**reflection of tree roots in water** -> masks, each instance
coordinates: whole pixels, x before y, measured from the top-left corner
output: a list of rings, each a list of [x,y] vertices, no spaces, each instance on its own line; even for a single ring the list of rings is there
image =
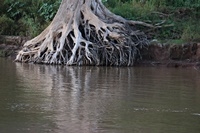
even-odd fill
[[[70,67],[21,64],[17,63],[16,66],[18,77],[23,80],[23,83],[31,89],[43,95],[41,102],[48,102],[49,106],[44,108],[44,110],[54,112],[52,118],[59,130],[66,132],[65,128],[73,132],[80,132],[80,131],[88,133],[91,128],[95,129],[101,127],[104,121],[107,125],[106,120],[113,120],[112,117],[117,119],[124,118],[123,114],[132,115],[132,113],[136,112],[135,119],[141,119],[145,113],[150,114],[161,114],[155,117],[162,119],[168,114],[180,113],[188,115],[198,115],[199,113],[192,110],[191,102],[198,101],[197,94],[192,93],[198,93],[199,89],[199,75],[194,71],[186,69],[182,70],[180,69],[140,68],[136,68],[100,67]],[[187,102],[187,98],[191,99],[189,103],[179,104],[182,100]],[[191,87],[197,90],[195,91],[191,91]],[[190,96],[186,97],[187,92]]]
[[[37,65],[16,63],[17,74],[22,81],[25,86],[32,90],[42,93],[44,99],[40,101],[44,103],[46,98],[49,103],[48,107],[44,107],[45,111],[53,111],[55,116],[52,116],[59,130],[71,129],[72,131],[77,130],[78,133],[81,129],[84,132],[91,132],[87,130],[98,128],[99,118],[103,118],[106,111],[112,108],[112,104],[115,100],[121,97],[110,97],[109,89],[113,88],[117,90],[120,88],[121,81],[122,77],[129,75],[130,70],[128,69],[111,68],[95,67],[71,67],[53,66]],[[113,95],[117,95],[117,91],[116,92],[112,91]],[[117,81],[117,83],[113,82]]]
[[[26,83],[30,82],[29,86],[30,84],[31,86],[31,82],[37,82],[47,89],[49,90],[54,89],[67,89],[65,88],[72,90],[83,90],[94,89],[100,85],[100,83],[102,87],[106,88],[106,83],[107,85],[111,82],[117,81],[122,81],[123,78],[128,76],[129,77],[131,76],[133,71],[130,70],[132,69],[126,68],[126,69],[114,67],[110,68],[106,67],[73,67],[55,66],[51,66],[30,64],[16,63],[16,67],[18,74]],[[118,84],[113,84],[118,88],[117,86],[121,83],[120,82],[116,83]],[[34,84],[32,87],[34,88],[38,86]]]

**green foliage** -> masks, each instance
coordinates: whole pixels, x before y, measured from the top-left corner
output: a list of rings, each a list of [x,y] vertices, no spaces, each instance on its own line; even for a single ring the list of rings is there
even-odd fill
[[[186,7],[191,8],[200,7],[200,0],[165,0],[167,6],[180,7]]]
[[[19,33],[19,35],[24,36],[32,36],[30,37],[36,36],[39,32],[39,27],[40,29],[39,23],[35,23],[34,19],[26,16],[26,17],[23,18],[18,21],[18,22],[22,29]]]
[[[1,30],[0,34],[23,35],[21,36],[31,36],[31,37],[35,36],[44,29],[47,25],[53,18],[58,8],[61,1],[62,0],[54,0],[50,1],[46,0],[17,0],[19,1],[11,0],[0,0],[2,4],[0,7],[4,7],[0,9],[0,15],[4,16],[1,23],[5,25],[7,20],[11,28],[9,32],[9,27],[4,26],[4,28],[1,28]],[[12,28],[14,27],[19,27],[17,28]],[[5,21],[5,17],[6,15],[6,19]]]
[[[173,27],[169,27],[152,30],[148,31],[147,33],[151,39],[156,38],[164,40],[167,39],[180,39],[190,41],[196,40],[200,39],[199,27],[200,15],[200,0],[105,0],[104,2],[107,7],[113,12],[128,19],[143,21],[148,23],[155,24],[163,23],[164,25],[168,25],[173,24],[174,26]]]
[[[181,34],[181,39],[184,40],[188,41],[199,40],[200,42],[200,27],[197,25],[192,23],[195,23],[192,21],[190,21],[186,23],[184,28],[183,31],[182,36]]]
[[[39,15],[45,18],[46,21],[50,21],[54,16],[56,12],[56,10],[54,10],[53,5],[53,4],[44,3],[40,8],[38,11]]]
[[[143,21],[149,23],[156,24],[164,22],[165,25],[174,24],[174,27],[169,27],[152,30],[146,32],[152,40],[153,38],[164,39],[171,39],[195,40],[200,38],[199,28],[200,14],[200,0],[102,0],[103,3],[113,12],[128,19],[138,20]],[[29,36],[33,37],[40,33],[50,22],[53,18],[56,13],[60,3],[61,3],[61,0],[17,0],[19,1],[11,0],[0,0],[0,26],[2,27],[0,30],[0,34],[19,35],[25,36]]]
[[[42,3],[41,7],[39,8],[38,12],[41,17],[45,19],[46,22],[47,20],[47,22],[51,20],[52,20],[56,13],[59,6],[61,2],[61,0],[59,0],[55,2],[49,1],[51,2],[47,1],[49,2]]]
[[[0,34],[11,35],[11,34],[15,34],[16,26],[14,21],[8,17],[4,15],[0,17],[0,28],[1,26],[0,30]]]
[[[5,4],[8,4],[9,7],[8,7],[6,15],[12,19],[16,21],[23,16],[24,11],[23,8],[25,7],[25,3],[18,1],[12,0],[10,1],[5,1]]]

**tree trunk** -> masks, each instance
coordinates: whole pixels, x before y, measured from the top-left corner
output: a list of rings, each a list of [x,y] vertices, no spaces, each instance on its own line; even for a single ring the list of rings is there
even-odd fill
[[[141,32],[137,29],[135,24],[139,24],[143,22],[130,21],[123,18],[112,13],[102,4],[101,0],[62,0],[62,2],[57,13],[52,22],[41,34],[29,41],[25,43],[22,50],[18,54],[15,61],[25,62],[29,62],[51,64],[83,65],[103,65],[124,66],[128,66],[133,65],[139,56],[139,52],[142,47],[148,43],[147,39],[143,32]]]

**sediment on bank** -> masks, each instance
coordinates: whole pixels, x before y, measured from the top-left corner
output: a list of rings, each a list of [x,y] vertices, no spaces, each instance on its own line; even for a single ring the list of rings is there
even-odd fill
[[[142,50],[141,52],[141,56],[142,60],[138,62],[137,66],[138,65],[147,66],[158,66],[177,67],[181,67],[200,66],[200,43],[198,42],[189,42],[191,43],[177,44],[162,44],[158,43],[150,44],[147,48]]]
[[[14,59],[18,51],[22,46],[29,38],[25,37],[17,36],[6,36],[0,35],[0,57],[14,58],[12,59]]]
[[[193,66],[200,67],[200,42],[189,42],[191,43],[177,44],[169,44],[171,43],[166,44],[156,43],[152,43],[147,47],[141,51],[141,60],[139,60],[136,64],[136,66],[156,66],[177,67],[189,67]],[[14,60],[17,53],[21,48],[24,43],[31,38],[16,36],[0,36],[0,57],[12,58]]]

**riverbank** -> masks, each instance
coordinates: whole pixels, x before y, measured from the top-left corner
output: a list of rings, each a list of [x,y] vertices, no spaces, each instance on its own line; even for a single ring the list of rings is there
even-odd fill
[[[200,42],[194,42],[179,44],[173,44],[169,43],[167,44],[163,44],[156,42],[152,42],[147,48],[142,50],[141,53],[141,60],[135,65],[138,66],[154,66],[175,67],[200,67]],[[16,36],[0,36],[0,57],[10,58],[14,60],[18,51],[20,50],[22,46],[29,38]]]
[[[143,66],[157,66],[176,67],[198,67],[199,69],[200,65],[200,43],[198,42],[189,42],[191,43],[175,44],[166,44],[154,43],[149,45],[147,49],[143,49],[141,52],[142,60],[138,62],[138,64],[136,65]]]
[[[17,53],[20,49],[22,47],[22,43],[23,44],[30,38],[25,37],[15,36],[4,36],[0,35],[0,57],[10,58],[14,59]]]

